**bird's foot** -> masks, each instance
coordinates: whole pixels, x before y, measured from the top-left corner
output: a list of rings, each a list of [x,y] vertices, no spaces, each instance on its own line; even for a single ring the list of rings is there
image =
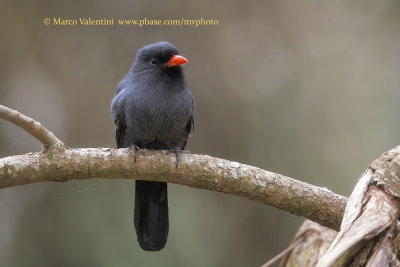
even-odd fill
[[[176,166],[175,166],[177,170],[180,160],[180,150],[175,150],[176,160]]]
[[[184,153],[187,154],[191,152],[188,150],[175,149],[171,149],[170,151],[169,149],[169,152],[174,153],[176,157],[176,164],[175,166],[177,169],[180,161],[180,153]]]
[[[133,156],[134,158],[134,162],[136,163],[137,158],[137,154],[138,146],[135,144],[134,143],[131,147]]]

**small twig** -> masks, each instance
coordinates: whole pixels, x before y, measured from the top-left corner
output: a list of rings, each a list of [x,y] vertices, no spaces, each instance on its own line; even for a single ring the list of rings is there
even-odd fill
[[[22,114],[15,110],[6,107],[0,104],[0,117],[10,122],[23,129],[42,143],[46,149],[53,146],[56,147],[66,147],[53,133],[48,130],[38,122],[29,117]]]
[[[268,267],[275,263],[277,261],[285,255],[290,252],[304,241],[304,237],[301,237],[293,243],[287,248],[274,257],[260,267]]]

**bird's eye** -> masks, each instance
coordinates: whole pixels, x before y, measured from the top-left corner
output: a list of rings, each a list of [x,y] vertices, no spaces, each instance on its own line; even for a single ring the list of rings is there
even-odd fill
[[[153,65],[157,63],[157,60],[154,58],[151,59],[151,64],[153,64]]]

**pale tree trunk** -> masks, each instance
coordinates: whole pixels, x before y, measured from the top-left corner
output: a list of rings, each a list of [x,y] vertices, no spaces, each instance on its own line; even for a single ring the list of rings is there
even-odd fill
[[[316,266],[320,267],[331,266],[400,266],[400,262],[397,257],[400,245],[400,230],[398,220],[400,212],[399,200],[400,194],[400,147],[396,147],[382,155],[372,163],[359,179],[347,203],[340,229],[338,233],[333,230],[323,227],[313,222],[306,221],[295,236],[293,242],[300,240],[295,248],[285,256],[281,262],[280,266]]]

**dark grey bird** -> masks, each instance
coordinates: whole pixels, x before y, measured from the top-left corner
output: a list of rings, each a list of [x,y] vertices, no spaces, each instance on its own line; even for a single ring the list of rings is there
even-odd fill
[[[118,85],[111,106],[112,119],[115,125],[115,137],[118,148],[124,148],[131,147],[136,161],[136,148],[163,150],[173,150],[176,154],[176,167],[178,167],[179,159],[179,152],[185,148],[190,133],[194,125],[193,115],[194,111],[194,99],[186,83],[181,65],[188,62],[186,58],[180,55],[175,46],[167,42],[160,42],[143,47],[137,52],[136,59],[127,74]],[[160,251],[166,244],[169,228],[167,190],[167,183],[137,180],[135,194],[134,223],[139,244],[145,251]]]

